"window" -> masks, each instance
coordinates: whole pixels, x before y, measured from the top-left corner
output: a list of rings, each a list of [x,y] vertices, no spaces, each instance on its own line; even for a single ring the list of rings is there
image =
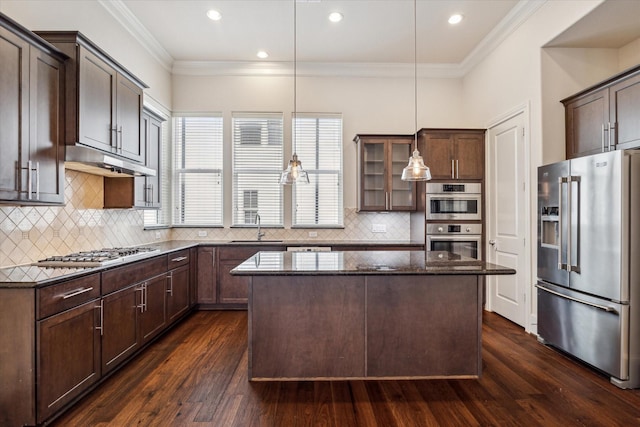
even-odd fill
[[[174,117],[174,156],[175,214],[173,219],[174,225],[195,225],[222,226],[222,211],[223,189],[222,175],[223,171],[223,121],[221,116],[195,117]]]
[[[310,184],[298,185],[293,185],[293,226],[304,227],[320,227],[343,226],[342,158],[342,115],[328,114],[307,114],[297,113],[294,123],[295,139],[295,150],[303,167],[308,173]]]
[[[255,215],[260,215],[262,225],[277,226],[283,226],[283,204],[282,187],[279,183],[279,178],[283,168],[283,119],[281,113],[234,113],[232,118],[233,148],[233,218],[232,225],[237,226],[255,224],[256,220]]]

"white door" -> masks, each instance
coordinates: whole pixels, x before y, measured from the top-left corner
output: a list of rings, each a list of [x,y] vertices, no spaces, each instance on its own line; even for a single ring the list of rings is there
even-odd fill
[[[528,243],[526,239],[529,221],[527,202],[529,195],[526,170],[524,112],[520,113],[490,128],[488,133],[487,204],[487,246],[487,261],[512,268],[517,271],[517,275],[487,276],[487,308],[524,327],[527,314],[526,297],[528,282]]]

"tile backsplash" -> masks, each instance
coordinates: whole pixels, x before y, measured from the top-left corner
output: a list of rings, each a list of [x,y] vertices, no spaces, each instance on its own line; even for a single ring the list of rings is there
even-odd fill
[[[67,170],[65,192],[66,205],[49,207],[24,207],[0,206],[0,267],[30,263],[49,256],[108,247],[120,247],[144,244],[164,240],[219,240],[250,239],[255,236],[255,229],[233,228],[182,228],[151,230],[144,230],[143,211],[132,209],[103,209],[103,177]],[[313,240],[343,240],[410,241],[410,219],[408,213],[357,213],[355,209],[345,209],[344,229],[265,229],[265,239],[307,240],[312,244]],[[385,228],[386,232],[373,233],[373,226]],[[309,237],[310,232],[318,233],[316,237]],[[198,235],[204,231],[206,236]]]

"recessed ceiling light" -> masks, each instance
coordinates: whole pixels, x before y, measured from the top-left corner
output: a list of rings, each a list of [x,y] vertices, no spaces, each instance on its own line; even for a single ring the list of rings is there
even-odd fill
[[[269,55],[266,51],[261,50],[256,53],[257,57],[262,59],[266,59]]]
[[[212,20],[215,21],[217,21],[221,19],[222,17],[221,13],[219,11],[212,9],[208,11],[207,12],[207,17]]]
[[[332,12],[331,14],[330,12],[328,19],[332,22],[339,22],[343,19],[343,15],[341,13],[337,12]]]
[[[453,25],[460,23],[462,21],[463,17],[461,14],[452,14],[448,20],[448,24],[449,23]]]

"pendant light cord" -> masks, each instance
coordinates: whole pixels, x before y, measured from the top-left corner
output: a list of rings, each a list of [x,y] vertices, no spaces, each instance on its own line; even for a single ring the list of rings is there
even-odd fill
[[[417,0],[414,0],[414,39],[414,124],[415,132],[414,134],[415,150],[418,150],[418,138],[417,134],[418,130],[418,114],[417,110],[418,106],[417,81],[417,4]]]
[[[296,139],[296,126],[297,104],[297,0],[293,0],[294,23],[293,54],[294,65],[293,69],[294,73],[293,79],[294,78],[293,96],[294,96],[293,114],[292,121],[293,119],[292,134],[293,151],[296,155],[296,147],[297,143]]]

